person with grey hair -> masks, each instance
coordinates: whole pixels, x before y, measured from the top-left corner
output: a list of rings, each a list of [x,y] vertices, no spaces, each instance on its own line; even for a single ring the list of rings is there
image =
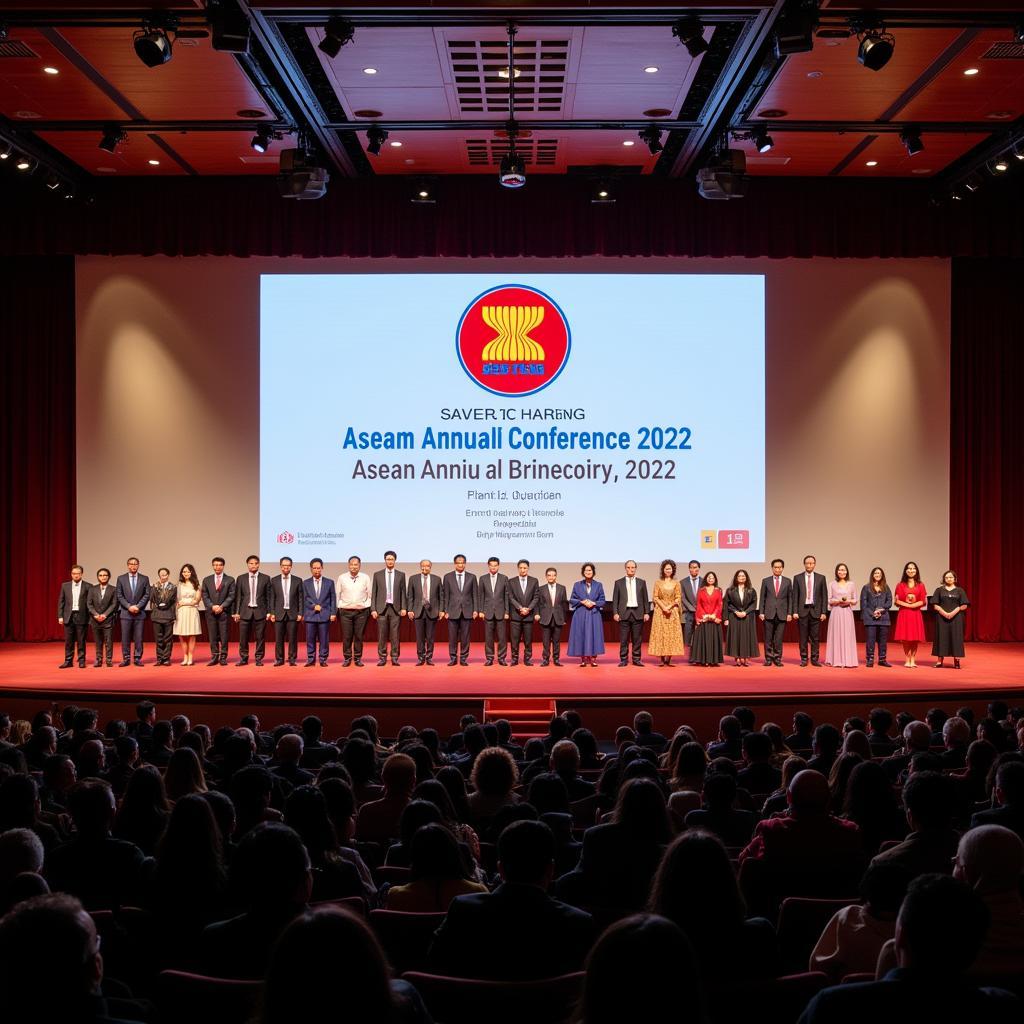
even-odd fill
[[[579,750],[572,740],[564,739],[556,742],[552,748],[550,758],[550,771],[558,775],[566,785],[570,801],[580,800],[592,795],[595,790],[595,783],[579,777],[580,755]]]
[[[908,771],[913,755],[920,752],[928,753],[931,743],[931,730],[926,722],[916,720],[908,723],[903,730],[903,750],[886,757],[881,763],[891,781],[895,781]]]
[[[942,728],[943,744],[945,748],[941,756],[943,769],[961,769],[965,767],[967,750],[972,738],[972,730],[970,724],[960,716],[953,716],[946,720]]]
[[[300,763],[304,749],[304,740],[300,734],[290,732],[280,736],[276,746],[274,758],[269,767],[272,774],[294,787],[313,784],[315,780],[314,774],[300,767]]]
[[[0,834],[0,893],[4,892],[10,882],[18,875],[25,872],[41,873],[44,859],[44,847],[38,836],[28,828],[14,828]]]

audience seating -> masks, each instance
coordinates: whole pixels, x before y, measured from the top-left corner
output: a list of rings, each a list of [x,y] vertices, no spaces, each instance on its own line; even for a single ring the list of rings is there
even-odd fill
[[[257,1013],[263,986],[262,982],[208,977],[187,972],[169,970],[160,972],[156,999],[161,1024],[181,1024],[186,1021],[190,1024],[247,1024]]]
[[[370,911],[369,922],[384,950],[392,967],[396,974],[423,969],[426,963],[427,954],[435,932],[440,926],[446,915],[442,913],[416,913],[378,909]]]
[[[839,910],[858,901],[843,899],[818,899],[798,897],[788,897],[783,900],[780,906],[777,929],[783,970],[797,972],[807,970],[811,953],[826,925]]]
[[[709,999],[710,1014],[713,1024],[749,1024],[752,1015],[764,1014],[764,1019],[776,1024],[795,1024],[810,1000],[829,983],[826,973],[804,971],[756,984],[737,984],[724,991],[711,993]]]

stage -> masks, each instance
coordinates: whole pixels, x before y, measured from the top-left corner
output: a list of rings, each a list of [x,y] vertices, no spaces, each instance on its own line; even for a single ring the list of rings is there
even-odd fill
[[[642,706],[656,711],[667,729],[677,716],[705,730],[739,702],[758,708],[760,720],[781,719],[799,709],[841,718],[850,713],[863,714],[875,705],[921,713],[935,703],[951,710],[968,703],[983,715],[985,702],[995,697],[1024,704],[1024,644],[971,644],[959,670],[934,668],[928,654],[916,670],[906,669],[899,658],[891,669],[799,668],[795,644],[784,667],[749,666],[696,667],[679,661],[675,668],[660,668],[657,659],[646,659],[643,667],[618,668],[616,653],[607,653],[597,668],[580,668],[578,662],[563,658],[563,667],[546,666],[486,667],[475,647],[469,667],[448,667],[446,657],[435,658],[435,665],[418,667],[411,647],[399,666],[378,667],[375,648],[366,652],[362,669],[334,661],[325,668],[273,667],[272,663],[208,667],[201,648],[194,666],[155,667],[148,643],[145,665],[96,669],[89,667],[60,670],[62,643],[0,645],[0,709],[24,718],[43,707],[73,703],[101,707],[101,718],[130,716],[138,699],[151,698],[159,704],[161,718],[180,711],[194,713],[212,725],[237,723],[238,715],[254,708],[268,724],[315,712],[340,731],[353,715],[372,710],[386,727],[407,723],[448,728],[464,713],[483,714],[485,701],[500,698],[506,710],[520,700],[525,713],[551,707],[588,709],[587,722],[624,724]]]

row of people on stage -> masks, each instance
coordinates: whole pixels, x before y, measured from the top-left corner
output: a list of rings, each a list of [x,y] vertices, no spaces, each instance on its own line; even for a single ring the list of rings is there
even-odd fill
[[[174,635],[179,638],[183,666],[193,664],[204,611],[212,665],[227,665],[229,622],[239,623],[238,665],[247,665],[252,645],[256,666],[264,664],[266,623],[274,625],[275,665],[298,664],[298,623],[305,623],[306,667],[329,663],[331,622],[340,621],[344,665],[362,666],[365,631],[371,617],[378,625],[378,665],[399,664],[401,618],[414,622],[418,665],[432,665],[437,622],[448,619],[449,666],[468,665],[471,622],[483,619],[485,665],[533,664],[534,625],[539,626],[543,665],[561,665],[561,629],[569,622],[568,655],[591,667],[604,652],[603,610],[608,600],[593,563],[586,562],[571,590],[558,581],[556,568],[547,568],[542,581],[532,574],[529,560],[519,560],[514,577],[501,573],[499,558],[488,559],[487,571],[478,577],[468,570],[465,556],[457,554],[444,578],[434,574],[431,561],[421,560],[417,574],[396,569],[397,553],[387,551],[382,569],[369,576],[354,555],[336,582],[323,575],[323,560],[312,558],[307,579],[293,575],[293,559],[282,557],[276,577],[262,572],[257,555],[247,558],[245,575],[229,576],[224,558],[213,558],[210,574],[201,579],[191,564],[182,565],[176,583],[164,567],[152,584],[134,556],[113,585],[109,569],[98,569],[96,585],[85,581],[82,566],[74,565],[59,594],[58,619],[66,631],[64,668],[86,664],[86,627],[92,624],[96,667],[113,665],[113,626],[120,621],[122,666],[143,664],[143,625],[148,611],[156,636],[157,665],[170,665]],[[832,583],[816,570],[816,558],[807,555],[803,572],[787,578],[783,559],[772,560],[770,573],[757,589],[746,570],[737,570],[729,587],[723,589],[714,570],[704,573],[698,560],[689,561],[688,576],[679,580],[675,561],[665,559],[652,589],[637,574],[637,562],[627,561],[611,595],[612,617],[620,627],[619,664],[641,666],[642,625],[650,621],[648,652],[666,666],[688,651],[691,664],[718,665],[728,656],[743,667],[760,657],[757,622],[763,623],[765,665],[783,665],[783,638],[787,622],[798,622],[800,665],[820,666],[820,628],[829,616],[824,664],[840,668],[859,665],[853,613],[856,605],[866,632],[866,666],[890,667],[887,657],[895,604],[893,640],[903,643],[906,667],[915,668],[918,643],[925,638],[923,614],[930,604],[936,615],[932,652],[941,668],[950,657],[957,669],[964,654],[964,613],[970,604],[953,571],[946,572],[930,600],[915,562],[908,562],[893,592],[881,567],[874,567],[858,593],[846,563],[836,565]]]

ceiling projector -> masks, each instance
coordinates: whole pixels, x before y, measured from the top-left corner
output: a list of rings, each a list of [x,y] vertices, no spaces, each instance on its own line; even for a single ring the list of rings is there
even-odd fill
[[[329,176],[327,169],[317,165],[315,155],[304,148],[281,150],[280,157],[278,184],[282,197],[304,200],[322,198],[326,192]]]
[[[712,163],[698,170],[696,177],[699,194],[705,199],[725,200],[743,197],[747,191],[749,180],[746,174],[746,158],[743,150],[729,149],[718,153]]]

